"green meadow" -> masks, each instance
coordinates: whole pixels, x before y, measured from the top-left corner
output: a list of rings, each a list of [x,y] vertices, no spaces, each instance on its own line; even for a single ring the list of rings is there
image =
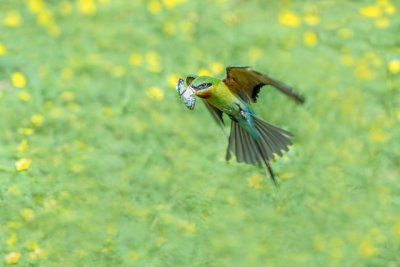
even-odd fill
[[[400,266],[400,3],[394,0],[335,1],[187,0],[20,0],[0,0],[0,266],[157,266],[353,266]],[[189,74],[209,75],[223,78],[228,65],[248,65],[292,86],[307,99],[305,105],[298,105],[271,87],[264,87],[253,109],[266,120],[292,132],[295,137],[290,151],[272,163],[279,184],[276,188],[262,168],[225,160],[227,138],[199,101],[193,111],[186,109],[175,92],[175,82]],[[226,133],[230,124],[226,117]]]

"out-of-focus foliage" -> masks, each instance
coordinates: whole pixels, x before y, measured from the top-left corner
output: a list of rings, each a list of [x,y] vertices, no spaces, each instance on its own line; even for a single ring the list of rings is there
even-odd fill
[[[1,0],[0,5],[0,265],[37,266],[400,266],[400,29],[399,2],[394,0],[362,1],[336,1],[152,0],[148,1],[96,0],[27,1]],[[292,131],[296,136],[293,148],[286,156],[273,164],[281,187],[275,188],[262,169],[233,162],[226,164],[224,158],[227,140],[201,105],[191,112],[181,104],[173,87],[177,79],[191,73],[208,74],[223,77],[225,65],[248,65],[295,86],[307,99],[306,105],[297,106],[273,89],[264,89],[254,109],[267,120]]]

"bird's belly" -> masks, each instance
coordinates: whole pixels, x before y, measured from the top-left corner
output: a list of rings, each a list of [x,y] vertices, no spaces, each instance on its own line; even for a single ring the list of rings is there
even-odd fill
[[[206,100],[213,106],[217,108],[223,112],[229,115],[235,115],[239,113],[240,111],[239,106],[235,104],[235,102],[230,99],[228,100],[226,99],[212,97]]]
[[[221,110],[225,113],[229,115],[234,115],[238,113],[240,111],[232,107],[223,107]]]
[[[228,87],[226,87],[224,83],[221,83],[220,85],[214,88],[212,88],[212,92],[211,97],[207,98],[207,101],[213,106],[217,108],[223,112],[229,115],[235,116],[236,115],[240,112],[240,110],[237,97],[230,91]]]

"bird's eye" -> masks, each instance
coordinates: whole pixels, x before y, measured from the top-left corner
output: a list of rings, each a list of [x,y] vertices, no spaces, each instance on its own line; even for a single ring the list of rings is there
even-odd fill
[[[203,89],[207,88],[211,86],[211,83],[202,83],[204,84],[200,84],[198,87],[198,89],[202,90]]]

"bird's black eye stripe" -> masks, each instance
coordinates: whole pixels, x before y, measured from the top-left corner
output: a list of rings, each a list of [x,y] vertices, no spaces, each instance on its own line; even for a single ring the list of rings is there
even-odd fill
[[[201,84],[198,86],[197,87],[193,86],[194,88],[200,90],[205,89],[211,86],[213,84],[209,83],[204,83],[202,84]]]

